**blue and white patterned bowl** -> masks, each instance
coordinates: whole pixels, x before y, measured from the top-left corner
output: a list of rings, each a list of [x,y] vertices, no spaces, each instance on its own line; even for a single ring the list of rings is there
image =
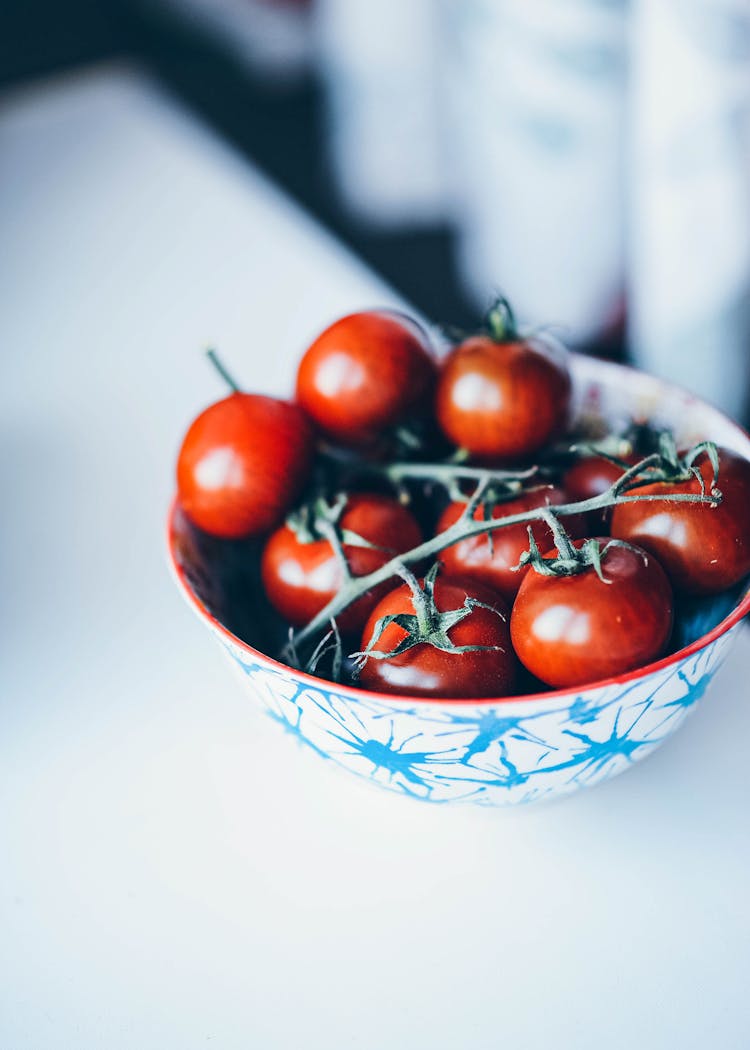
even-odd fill
[[[750,592],[720,599],[698,610],[686,626],[680,650],[635,672],[586,687],[494,700],[432,700],[389,696],[331,683],[294,670],[265,655],[222,624],[226,581],[217,580],[205,555],[205,543],[174,503],[169,516],[168,539],[171,565],[181,592],[238,667],[249,692],[282,727],[315,753],[392,791],[433,802],[470,802],[489,805],[529,802],[561,795],[606,780],[652,752],[673,733],[704,694],[750,609]],[[616,428],[632,417],[648,418],[673,428],[680,446],[709,438],[750,458],[750,437],[717,410],[684,391],[642,373],[608,363],[572,355],[578,417],[603,417]]]

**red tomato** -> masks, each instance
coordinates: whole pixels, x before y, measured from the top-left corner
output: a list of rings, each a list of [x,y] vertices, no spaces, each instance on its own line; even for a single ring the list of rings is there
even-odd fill
[[[410,317],[391,311],[372,311],[348,315],[327,328],[306,351],[299,365],[296,392],[298,402],[327,436],[345,445],[364,445],[374,442],[384,431],[405,420],[425,403],[434,383],[435,367],[426,333]]]
[[[511,604],[528,570],[528,566],[513,572],[513,567],[518,565],[521,555],[529,546],[527,523],[504,527],[492,532],[492,543],[487,533],[466,538],[440,552],[438,557],[448,574],[469,578],[492,588]],[[556,485],[542,485],[529,490],[518,497],[496,505],[492,511],[492,518],[500,518],[547,506],[557,505],[569,502],[565,492]],[[447,507],[439,520],[436,533],[444,532],[459,519],[466,505],[455,501]],[[531,526],[538,546],[543,550],[549,548],[552,542],[552,535],[548,526],[539,521]],[[572,515],[562,519],[566,529],[573,538],[585,535],[585,521],[581,515]],[[483,511],[479,507],[473,517],[482,521]]]
[[[612,535],[637,544],[655,555],[662,564],[676,589],[689,594],[712,594],[733,586],[750,573],[750,462],[733,452],[720,448],[718,486],[724,500],[717,506],[662,501],[622,504],[615,507],[612,517]],[[657,495],[673,493],[700,493],[700,485],[697,479],[675,485],[655,484],[636,489],[630,495]],[[695,461],[709,491],[714,474],[708,457],[704,453]]]
[[[462,698],[504,696],[512,691],[516,679],[517,663],[510,641],[506,605],[492,591],[470,581],[438,576],[435,585],[435,604],[440,613],[460,609],[468,596],[492,608],[475,607],[467,616],[448,631],[448,637],[455,646],[478,645],[493,647],[481,651],[447,652],[427,643],[420,643],[396,656],[382,659],[369,657],[362,668],[360,680],[365,687],[381,692],[421,696]],[[363,632],[361,650],[365,650],[373,636],[378,620],[387,615],[414,613],[413,597],[409,585],[403,584],[386,595],[373,610]],[[391,623],[384,630],[374,649],[381,652],[391,652],[408,633],[397,624]]]
[[[269,599],[278,612],[293,626],[304,626],[338,593],[343,581],[342,568],[329,541],[325,538],[303,543],[289,525],[282,525],[268,540],[262,556],[261,569],[263,584]],[[364,493],[350,495],[339,521],[339,527],[357,534],[383,550],[344,544],[344,551],[352,576],[363,576],[375,571],[394,556],[419,545],[422,540],[421,531],[412,513],[394,499],[382,495]],[[351,604],[336,620],[342,634],[360,630],[374,605],[394,584],[388,581]]]
[[[616,464],[599,455],[590,455],[577,460],[563,475],[562,483],[572,502],[582,501],[604,494],[622,475],[625,471]],[[628,465],[634,465],[643,458],[632,453],[624,458]]]
[[[673,613],[672,591],[665,573],[655,558],[638,547],[609,546],[602,559],[602,571],[607,583],[601,581],[592,566],[577,575],[560,577],[544,576],[532,569],[524,579],[513,607],[511,619],[511,636],[516,653],[527,669],[544,682],[555,687],[579,686],[624,673],[644,665],[663,654],[671,633]],[[601,537],[598,542],[602,551],[609,541]],[[580,548],[585,541],[578,540],[573,545]],[[552,550],[545,558],[552,558],[558,554]]]
[[[239,538],[262,533],[278,523],[294,502],[306,480],[314,452],[314,435],[310,423],[297,405],[264,396],[237,392],[209,407],[196,418],[188,430],[178,456],[177,479],[179,501],[189,518],[204,531],[223,538]]]
[[[487,335],[477,335],[466,340],[455,348],[446,359],[438,380],[436,400],[436,412],[439,425],[449,440],[479,457],[504,459],[527,456],[539,449],[562,431],[566,423],[570,405],[571,381],[564,355],[556,353],[539,340],[526,339],[499,343]]]
[[[603,494],[625,473],[618,465],[598,455],[590,455],[577,460],[563,475],[562,484],[572,503],[587,500]],[[587,518],[591,527],[598,530],[607,525],[611,517],[611,508],[597,512],[590,512]],[[644,458],[632,453],[624,458],[631,467]]]

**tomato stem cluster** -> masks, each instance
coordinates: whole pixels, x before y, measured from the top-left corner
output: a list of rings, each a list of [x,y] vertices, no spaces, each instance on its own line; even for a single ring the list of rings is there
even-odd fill
[[[601,582],[607,584],[612,582],[605,577],[602,567],[602,561],[610,547],[623,545],[621,541],[614,539],[608,541],[602,550],[598,538],[587,538],[579,547],[575,546],[555,514],[547,509],[543,519],[552,532],[557,553],[556,557],[546,556],[541,552],[534,536],[532,527],[528,526],[529,550],[522,554],[518,565],[512,571],[518,571],[529,564],[539,575],[559,577],[577,575],[592,567]]]
[[[715,485],[716,474],[709,493],[702,484],[700,494],[665,491],[661,494],[639,495],[634,489],[641,485],[682,480],[701,450],[714,462],[715,447],[703,442],[680,461],[676,455],[673,461],[655,452],[628,469],[602,494],[588,499],[552,507],[546,506],[498,518],[475,518],[473,514],[495,482],[508,480],[507,472],[442,464],[432,465],[429,474],[424,464],[406,464],[385,468],[390,472],[401,473],[401,477],[426,477],[438,481],[448,471],[459,477],[458,472],[469,470],[477,483],[462,515],[452,526],[410,550],[395,557],[368,575],[347,578],[339,591],[307,625],[292,634],[284,653],[286,658],[294,660],[302,647],[327,629],[329,639],[337,617],[351,604],[378,585],[396,576],[405,578],[405,567],[432,559],[441,551],[467,538],[488,533],[513,525],[545,521],[563,548],[559,552],[563,558],[575,558],[579,556],[562,529],[555,524],[560,517],[603,510],[621,504],[642,501],[682,502],[717,506],[723,498]],[[415,466],[418,472],[408,473]]]
[[[401,488],[406,480],[424,480],[443,487],[451,498],[462,501],[467,498],[460,483],[473,482],[478,485],[489,481],[498,494],[504,493],[510,495],[520,492],[524,483],[529,481],[539,474],[539,467],[535,465],[522,470],[489,470],[457,463],[427,463],[410,462],[393,464],[379,468],[380,473],[396,487]]]

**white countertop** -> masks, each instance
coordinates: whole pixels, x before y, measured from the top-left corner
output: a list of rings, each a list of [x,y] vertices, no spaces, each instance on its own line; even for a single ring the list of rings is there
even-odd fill
[[[218,648],[181,600],[165,568],[162,531],[176,449],[191,415],[222,391],[198,351],[210,340],[246,385],[277,393],[288,389],[295,358],[312,334],[339,313],[396,298],[292,204],[135,70],[109,66],[0,99],[0,339],[5,367],[0,387],[3,510],[0,519],[0,1047],[4,1050],[192,1050],[209,1045],[228,1050],[482,1048],[600,1050],[714,1047],[735,1050],[748,1047],[750,936],[750,761],[749,632],[745,631],[707,698],[679,734],[652,758],[604,786],[547,807],[506,812],[427,806],[378,791],[304,753],[250,706]]]

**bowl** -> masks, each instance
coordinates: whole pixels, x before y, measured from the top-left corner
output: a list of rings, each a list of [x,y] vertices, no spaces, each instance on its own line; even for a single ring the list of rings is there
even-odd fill
[[[583,687],[507,698],[474,700],[434,700],[386,695],[337,684],[292,669],[263,653],[263,628],[268,621],[258,583],[249,568],[248,544],[222,545],[197,532],[174,501],[168,516],[169,561],[180,591],[238,669],[248,692],[282,728],[315,754],[390,791],[431,802],[500,805],[536,802],[597,784],[625,770],[657,749],[680,725],[704,695],[750,609],[750,592],[744,587],[710,601],[694,602],[678,627],[678,651],[633,672]],[[750,438],[740,427],[698,397],[656,378],[625,367],[572,354],[576,418],[603,419],[616,429],[633,417],[645,417],[674,430],[679,447],[710,438],[750,459]],[[258,596],[249,604],[247,592]]]

